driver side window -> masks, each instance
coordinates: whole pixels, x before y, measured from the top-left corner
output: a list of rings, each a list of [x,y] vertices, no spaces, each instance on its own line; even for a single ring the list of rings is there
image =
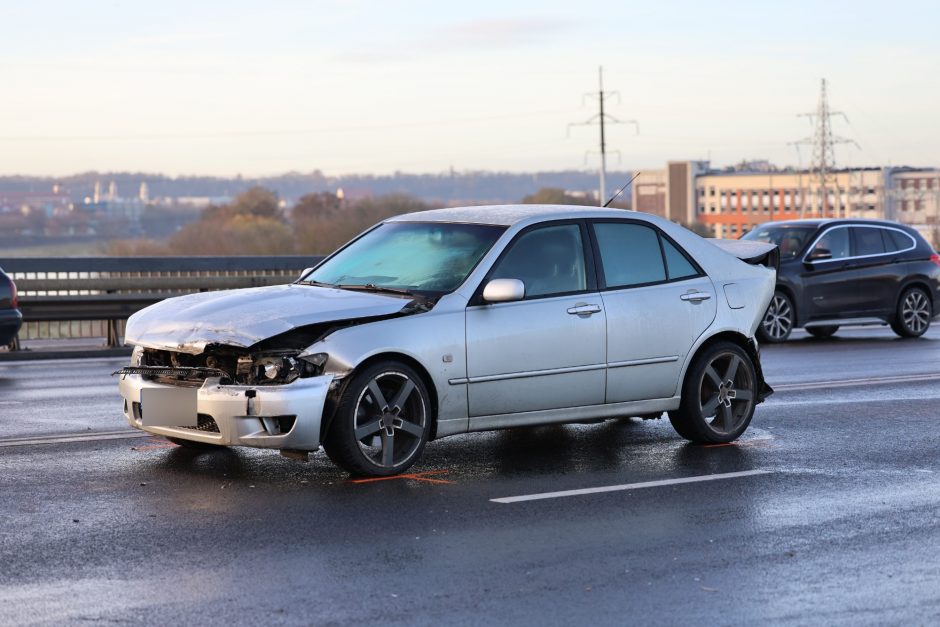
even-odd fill
[[[525,299],[536,297],[586,291],[586,276],[583,244],[579,224],[566,224],[538,228],[525,233],[516,240],[494,269],[490,279],[507,278],[519,279],[525,284]]]
[[[808,259],[840,259],[850,257],[849,228],[836,228],[826,232],[817,242],[809,255]]]

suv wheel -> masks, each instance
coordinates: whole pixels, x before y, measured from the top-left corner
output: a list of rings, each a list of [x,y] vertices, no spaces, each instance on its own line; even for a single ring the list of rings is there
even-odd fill
[[[892,330],[901,337],[911,338],[923,335],[929,327],[933,312],[929,297],[923,289],[918,287],[911,287],[902,292],[897,305],[895,318],[891,325]]]
[[[761,341],[767,343],[779,343],[787,340],[791,334],[795,320],[795,312],[792,302],[787,295],[780,291],[776,291],[758,329],[758,336]]]

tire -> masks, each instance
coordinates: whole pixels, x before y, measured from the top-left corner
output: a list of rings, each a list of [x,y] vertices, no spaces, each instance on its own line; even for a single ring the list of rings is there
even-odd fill
[[[839,329],[839,325],[828,325],[822,326],[806,327],[805,330],[814,337],[822,339],[831,337]]]
[[[669,419],[678,434],[688,440],[700,443],[726,443],[737,439],[747,428],[753,416],[758,390],[756,370],[752,360],[745,350],[731,342],[717,342],[707,348],[696,357],[683,382],[680,409],[669,412]]]
[[[902,292],[896,307],[895,317],[891,324],[892,330],[898,335],[905,338],[913,338],[922,336],[929,328],[933,313],[931,301],[927,293],[921,287],[910,287]]]
[[[757,331],[758,339],[765,343],[778,343],[786,341],[791,334],[795,321],[795,309],[791,299],[784,293],[776,290]]]
[[[406,364],[391,360],[376,363],[355,374],[341,395],[332,423],[323,443],[325,452],[334,463],[354,475],[378,477],[400,474],[417,461],[429,439],[432,415],[428,392],[422,377]]]
[[[173,437],[165,436],[167,440],[182,447],[197,450],[215,450],[223,448],[227,448],[223,445],[222,445],[189,440]]]

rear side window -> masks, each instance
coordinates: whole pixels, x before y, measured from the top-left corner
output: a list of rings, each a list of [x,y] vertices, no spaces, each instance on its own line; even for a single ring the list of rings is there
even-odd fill
[[[883,234],[887,253],[907,250],[916,245],[916,242],[909,236],[899,231],[890,229],[884,229]]]
[[[667,267],[667,271],[669,280],[677,280],[699,276],[699,272],[683,254],[669,241],[664,238],[661,238],[662,245]]]
[[[624,223],[597,223],[593,226],[597,240],[603,271],[604,282],[607,287],[624,287],[665,281],[667,276],[657,232],[653,229],[644,225]]]
[[[857,256],[876,255],[885,253],[885,246],[881,235],[882,229],[861,227],[850,227],[854,241],[854,246],[853,255]]]

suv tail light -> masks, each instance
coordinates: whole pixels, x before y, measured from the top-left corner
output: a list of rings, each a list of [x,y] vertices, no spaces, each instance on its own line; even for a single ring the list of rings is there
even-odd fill
[[[940,254],[935,253],[931,255],[930,260],[930,261],[939,266],[940,266]]]

